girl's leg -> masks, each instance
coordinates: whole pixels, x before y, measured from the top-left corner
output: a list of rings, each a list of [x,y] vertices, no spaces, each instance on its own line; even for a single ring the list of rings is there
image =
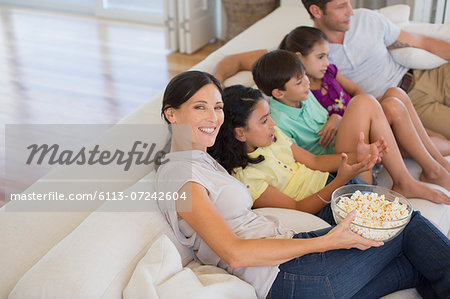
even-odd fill
[[[377,140],[382,136],[388,144],[389,150],[383,157],[383,164],[391,176],[393,181],[393,185],[392,189],[400,193],[409,198],[414,197],[424,198],[437,203],[445,203],[450,204],[450,199],[443,193],[437,190],[433,190],[422,183],[415,180],[410,174],[403,161],[401,154],[389,125],[380,104],[371,95],[361,95],[353,98],[347,108],[342,120],[336,137],[335,146],[336,152],[351,152],[356,148],[360,131],[364,133],[367,143],[373,142]],[[364,180],[365,178],[360,175]]]
[[[387,108],[383,104],[384,100],[391,97],[394,97],[401,101],[405,106],[409,114],[409,116],[414,127],[415,128],[420,139],[427,150],[435,160],[439,163],[448,171],[450,171],[450,163],[443,156],[450,154],[449,150],[450,146],[450,141],[446,140],[436,140],[437,142],[432,141],[436,138],[431,139],[427,131],[424,127],[417,113],[412,104],[410,99],[406,93],[401,89],[396,87],[392,87],[387,90],[384,95],[379,98],[379,100],[382,105],[388,120],[391,124],[390,116],[386,112],[385,108]]]
[[[399,100],[393,97],[383,99],[381,105],[394,134],[397,142],[421,167],[422,169],[420,180],[431,183],[437,184],[449,190],[450,190],[450,173],[439,163],[432,157],[419,136],[413,124],[405,105]],[[430,144],[445,163],[441,164],[449,164],[445,158],[441,156],[427,136],[426,140],[428,140]]]

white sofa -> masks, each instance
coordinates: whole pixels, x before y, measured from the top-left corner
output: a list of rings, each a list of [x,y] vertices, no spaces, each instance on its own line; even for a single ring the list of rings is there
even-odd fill
[[[13,212],[16,203],[11,202],[0,210],[0,298],[69,298],[190,298],[255,298],[255,293],[250,285],[213,266],[201,266],[193,261],[192,252],[179,244],[165,221],[156,208],[156,202],[152,201],[147,204],[145,212],[112,212],[114,203],[94,204],[89,211],[73,212]],[[276,47],[283,35],[298,25],[312,25],[311,21],[299,1],[295,0],[292,4],[285,0],[282,6],[219,49],[193,68],[210,72],[213,64],[224,55],[255,49]],[[126,173],[126,179],[112,185],[99,182],[79,186],[76,192],[88,192],[101,189],[111,191],[152,191],[153,166],[148,166]],[[256,212],[278,215],[284,224],[299,231],[307,231],[328,226],[325,222],[314,216],[296,211],[279,209],[262,209]],[[121,124],[162,124],[160,117],[160,108],[162,92],[121,121]],[[434,204],[421,199],[412,199],[413,205],[440,227],[445,234],[449,235],[450,221],[450,207]],[[397,5],[384,11],[392,20],[405,28],[421,30],[427,25],[408,24],[409,8]],[[237,83],[252,85],[251,74],[243,72],[230,79],[226,84]],[[387,298],[421,298],[413,288],[392,294]],[[70,171],[57,169],[44,178],[49,179],[70,178]],[[156,136],[152,136],[157,143],[164,144],[168,138],[167,132],[163,131]],[[380,184],[389,187],[390,181],[389,175],[382,171],[379,176]],[[407,160],[408,167],[416,178],[420,169],[415,162]],[[448,27],[439,26],[433,32],[450,38]],[[39,182],[26,191],[40,190]],[[429,61],[436,58],[428,57]]]

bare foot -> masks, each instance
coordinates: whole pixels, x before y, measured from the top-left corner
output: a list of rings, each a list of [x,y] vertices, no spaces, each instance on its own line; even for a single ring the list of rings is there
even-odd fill
[[[444,187],[445,189],[450,191],[450,176],[449,172],[444,169],[445,168],[440,167],[439,172],[435,174],[431,175],[427,174],[424,172],[421,173],[419,179],[421,181],[438,185]]]
[[[408,198],[423,198],[435,203],[442,203],[450,206],[450,199],[447,195],[440,191],[432,189],[423,184],[419,182],[414,180],[408,184],[402,185],[402,186],[393,184],[395,185],[391,189],[403,195]]]

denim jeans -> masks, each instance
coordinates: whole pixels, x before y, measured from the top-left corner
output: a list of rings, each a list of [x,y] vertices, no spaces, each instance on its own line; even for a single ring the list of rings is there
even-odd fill
[[[402,233],[394,239],[377,248],[373,247],[364,251],[356,249],[347,249],[333,250],[321,253],[312,253],[291,260],[278,266],[280,270],[267,298],[378,298],[398,290],[415,287],[424,298],[450,298],[450,240],[418,212],[413,212],[411,220]],[[324,235],[332,228],[328,228],[311,232],[295,234],[294,238],[306,239]]]
[[[336,223],[332,214],[330,204],[328,204],[317,213],[314,215],[322,219],[331,225],[336,225]],[[368,183],[356,176],[345,184],[346,185],[359,184],[365,184],[367,185]],[[332,181],[335,179],[336,175],[335,173],[330,173],[327,179],[326,184],[327,186]]]

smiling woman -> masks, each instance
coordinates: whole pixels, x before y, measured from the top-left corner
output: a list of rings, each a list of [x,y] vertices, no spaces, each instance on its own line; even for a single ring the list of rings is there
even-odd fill
[[[185,125],[187,124],[191,126],[191,134],[186,134],[187,132],[177,127],[172,129],[176,142],[172,144],[172,150],[190,150],[194,149],[199,150],[206,151],[206,148],[212,146],[224,119],[223,112],[223,104],[221,96],[221,88],[219,82],[211,75],[207,73],[196,71],[190,71],[181,74],[175,77],[168,86],[164,94],[162,112],[167,123],[174,125]]]

